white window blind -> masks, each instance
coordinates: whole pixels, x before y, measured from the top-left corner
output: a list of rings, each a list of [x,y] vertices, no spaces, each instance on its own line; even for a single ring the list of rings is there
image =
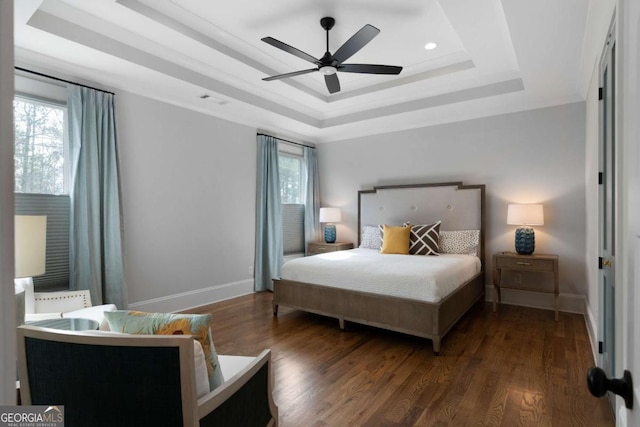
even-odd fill
[[[15,193],[15,215],[47,215],[46,270],[44,275],[33,277],[34,285],[36,291],[68,289],[69,285],[69,248],[70,200],[68,195],[29,194]]]
[[[300,254],[305,252],[304,229],[304,210],[305,206],[302,204],[282,204],[283,241],[284,255]]]

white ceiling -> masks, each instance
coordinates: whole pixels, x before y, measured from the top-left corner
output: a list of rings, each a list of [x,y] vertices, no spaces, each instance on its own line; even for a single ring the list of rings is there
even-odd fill
[[[16,0],[16,64],[111,88],[136,93],[251,126],[286,137],[313,142],[331,141],[579,101],[585,98],[581,67],[589,63],[588,50],[583,48],[590,0],[407,0],[392,2],[388,0],[235,0],[231,1],[167,0]],[[319,72],[278,81],[262,82],[267,76],[312,68],[311,64],[260,41],[268,35],[319,58],[325,51],[325,33],[318,21],[325,16],[333,16],[337,22],[330,34],[330,51],[334,51],[366,23],[381,29],[381,33],[346,62],[397,65],[405,67],[399,76],[391,76],[338,73],[343,91],[330,95]],[[435,51],[423,49],[429,40],[439,43]],[[212,95],[207,101],[199,97],[204,94]]]

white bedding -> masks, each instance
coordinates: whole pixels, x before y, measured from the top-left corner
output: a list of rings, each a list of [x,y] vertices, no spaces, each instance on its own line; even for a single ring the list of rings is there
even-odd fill
[[[281,269],[281,279],[334,287],[437,303],[481,271],[481,263],[478,257],[467,255],[443,254],[434,256],[380,254],[378,250],[359,248],[351,250],[333,252],[296,259],[286,262]]]

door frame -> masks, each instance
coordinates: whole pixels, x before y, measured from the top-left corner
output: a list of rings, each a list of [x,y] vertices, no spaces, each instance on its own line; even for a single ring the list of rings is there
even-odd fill
[[[640,375],[640,328],[634,328],[640,321],[640,315],[635,313],[640,305],[640,233],[640,64],[640,29],[638,25],[640,18],[640,3],[636,0],[618,0],[616,9],[617,35],[618,46],[617,53],[617,96],[618,114],[616,126],[619,141],[617,178],[620,185],[618,217],[619,221],[617,245],[618,260],[616,270],[619,279],[616,303],[618,307],[616,321],[620,326],[616,332],[616,352],[617,378],[621,377],[624,369],[628,369],[635,377],[633,410],[626,409],[621,398],[616,398],[616,424],[622,427],[640,425],[640,397],[639,393]]]
[[[618,172],[617,109],[617,67],[615,54],[617,45],[616,28],[616,18],[615,13],[611,21],[597,67],[600,94],[598,106],[598,169],[601,179],[598,185],[598,237],[597,241],[599,262],[598,277],[598,340],[602,345],[597,358],[597,363],[609,377],[614,377],[618,363],[616,359],[618,338],[616,325],[621,325],[616,317],[618,302],[615,282],[617,266],[615,255],[619,253],[617,246],[620,239],[618,238],[619,226],[618,215],[619,211],[618,186],[619,181]],[[608,285],[610,284],[614,295],[612,313],[607,312],[607,302],[611,301]],[[615,395],[609,392],[608,397],[613,412],[615,412]],[[608,320],[611,314],[613,319]]]
[[[16,401],[15,374],[16,370],[15,293],[13,285],[14,273],[14,233],[13,158],[13,128],[14,62],[13,26],[14,22],[14,2],[0,0],[0,183],[0,341],[2,345],[0,352],[0,405],[13,405]]]

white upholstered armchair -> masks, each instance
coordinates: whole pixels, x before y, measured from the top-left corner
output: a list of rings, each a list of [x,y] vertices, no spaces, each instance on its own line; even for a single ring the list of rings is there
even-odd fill
[[[100,325],[101,330],[108,329],[104,314],[105,311],[115,311],[117,307],[113,304],[107,304],[96,306],[92,306],[90,294],[89,290],[73,291],[41,292],[34,292],[33,282],[31,278],[15,279],[16,291],[24,289],[24,304],[25,322],[58,318],[82,318],[91,319],[97,321]]]

